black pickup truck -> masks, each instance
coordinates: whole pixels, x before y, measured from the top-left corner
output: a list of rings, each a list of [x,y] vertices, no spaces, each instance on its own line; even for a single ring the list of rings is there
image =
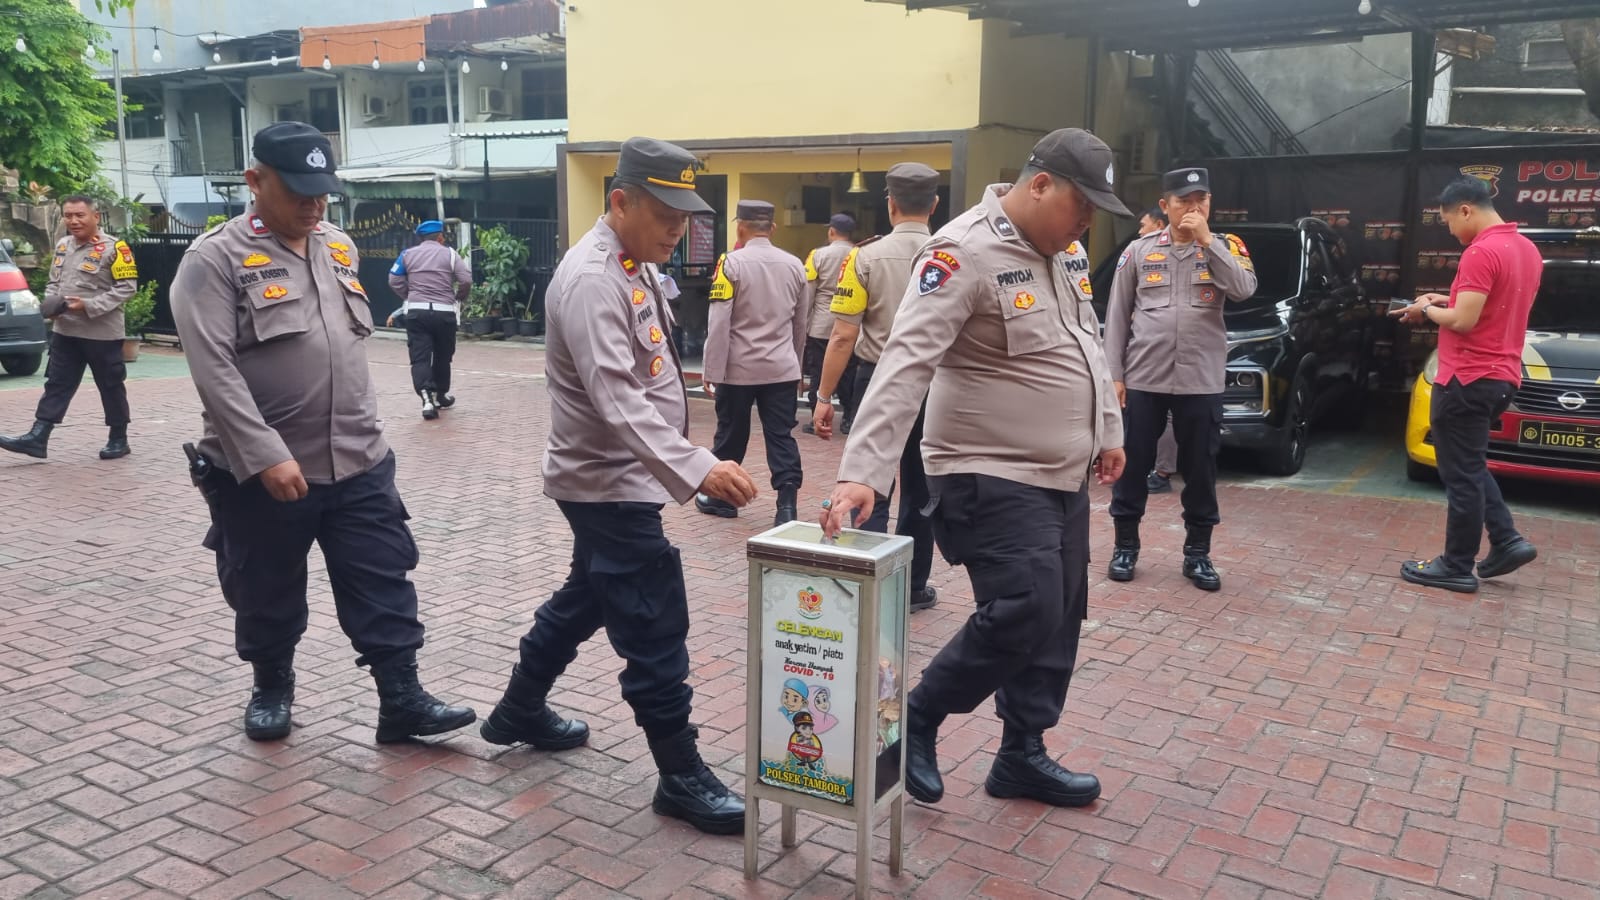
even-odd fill
[[[1266,471],[1282,476],[1297,473],[1303,464],[1312,425],[1334,409],[1359,409],[1359,396],[1367,388],[1369,348],[1376,317],[1357,278],[1358,266],[1340,237],[1321,219],[1303,218],[1292,224],[1231,223],[1213,230],[1239,236],[1248,248],[1260,283],[1255,294],[1244,302],[1227,304],[1228,357],[1224,399],[1223,445],[1256,451]],[[1103,319],[1117,260],[1126,242],[1098,266],[1092,276],[1096,307]]]

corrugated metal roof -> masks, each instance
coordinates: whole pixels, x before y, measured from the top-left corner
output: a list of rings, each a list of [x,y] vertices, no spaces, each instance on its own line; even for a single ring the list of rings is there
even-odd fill
[[[426,39],[430,45],[453,45],[463,47],[478,43],[515,37],[561,33],[562,28],[560,12],[554,0],[520,0],[514,3],[432,16],[425,29]]]
[[[970,18],[1011,20],[1023,34],[1063,34],[1075,37],[1099,37],[1105,49],[1159,52],[1256,46],[1343,35],[1353,39],[1363,36],[1518,22],[1545,21],[1595,16],[1595,0],[1370,0],[1370,13],[1361,14],[1357,0],[1202,0],[1189,6],[1174,0],[1007,0],[867,0],[871,2],[894,2],[912,11],[942,8],[965,10]]]

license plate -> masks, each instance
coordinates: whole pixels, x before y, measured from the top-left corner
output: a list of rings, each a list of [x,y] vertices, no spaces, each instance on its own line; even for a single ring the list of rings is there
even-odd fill
[[[1600,427],[1559,423],[1523,422],[1519,436],[1519,444],[1526,446],[1574,451],[1600,453]]]

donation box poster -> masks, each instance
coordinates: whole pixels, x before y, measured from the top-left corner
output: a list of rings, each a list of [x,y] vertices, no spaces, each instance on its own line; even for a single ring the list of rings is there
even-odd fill
[[[763,568],[761,651],[760,778],[761,783],[846,804],[854,802],[855,691],[859,636],[860,584],[828,576]]]

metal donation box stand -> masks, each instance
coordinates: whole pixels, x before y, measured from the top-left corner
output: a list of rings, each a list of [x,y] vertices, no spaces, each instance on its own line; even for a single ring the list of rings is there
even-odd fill
[[[891,815],[889,868],[898,876],[903,856],[904,742],[900,740],[906,693],[908,571],[913,541],[906,537],[847,529],[829,543],[818,525],[795,521],[749,538],[749,627],[746,778],[745,874],[749,879],[757,875],[760,800],[776,801],[782,807],[782,847],[795,847],[797,809],[855,823],[857,839],[857,896],[870,897],[872,828],[886,810]]]

